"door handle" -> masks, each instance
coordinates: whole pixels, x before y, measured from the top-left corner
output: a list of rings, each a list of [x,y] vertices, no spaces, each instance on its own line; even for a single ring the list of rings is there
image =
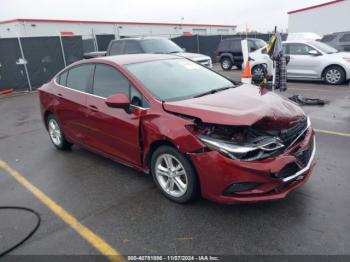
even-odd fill
[[[60,93],[56,94],[60,97],[62,97],[64,96]]]
[[[89,105],[89,107],[92,111],[97,112],[98,112],[98,108],[94,105]]]

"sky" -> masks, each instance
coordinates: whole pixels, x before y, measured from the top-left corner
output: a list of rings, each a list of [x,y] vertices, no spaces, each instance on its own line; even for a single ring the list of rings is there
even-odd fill
[[[169,22],[180,23],[183,17],[183,23],[198,23],[238,25],[238,31],[245,31],[247,26],[250,31],[268,32],[273,30],[275,25],[281,30],[286,31],[288,27],[288,17],[287,12],[293,10],[326,2],[328,0],[213,0],[0,0],[0,21],[9,19],[22,18],[57,19],[80,20],[119,21],[154,22]]]

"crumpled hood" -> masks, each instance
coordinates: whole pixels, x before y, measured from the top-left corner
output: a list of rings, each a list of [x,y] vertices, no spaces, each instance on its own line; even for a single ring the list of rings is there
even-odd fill
[[[298,106],[292,102],[272,92],[264,90],[262,94],[260,88],[252,85],[244,84],[240,86],[213,94],[191,99],[173,102],[165,102],[163,105],[165,110],[171,112],[199,118],[206,123],[226,125],[250,126],[258,122],[265,128],[277,129],[288,128],[294,125],[295,121],[304,115],[303,110]]]
[[[182,52],[180,53],[176,53],[175,55],[187,58],[192,60],[195,61],[208,59],[209,61],[210,57],[208,56],[196,53]]]

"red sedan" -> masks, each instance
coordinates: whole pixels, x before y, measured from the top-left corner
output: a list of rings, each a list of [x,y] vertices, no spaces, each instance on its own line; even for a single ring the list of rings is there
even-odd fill
[[[200,194],[205,198],[222,203],[255,202],[284,198],[288,193],[303,184],[308,178],[315,163],[315,138],[309,119],[297,105],[271,92],[262,92],[258,87],[235,82],[207,68],[186,59],[170,55],[139,54],[99,58],[81,61],[71,65],[60,72],[48,83],[39,89],[42,116],[53,144],[59,149],[69,149],[73,144],[77,144],[97,153],[152,175],[157,186],[167,198],[180,203],[188,202]]]

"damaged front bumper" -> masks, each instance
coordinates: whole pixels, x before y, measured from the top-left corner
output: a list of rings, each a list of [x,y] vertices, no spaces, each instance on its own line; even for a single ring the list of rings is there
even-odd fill
[[[228,158],[216,150],[199,153],[189,154],[192,160],[198,173],[203,197],[216,202],[230,204],[237,203],[266,201],[280,199],[286,197],[288,193],[305,183],[311,174],[313,168],[316,163],[315,158],[316,149],[314,131],[310,126],[306,131],[303,139],[294,144],[284,152],[277,156],[257,161],[244,161]]]

